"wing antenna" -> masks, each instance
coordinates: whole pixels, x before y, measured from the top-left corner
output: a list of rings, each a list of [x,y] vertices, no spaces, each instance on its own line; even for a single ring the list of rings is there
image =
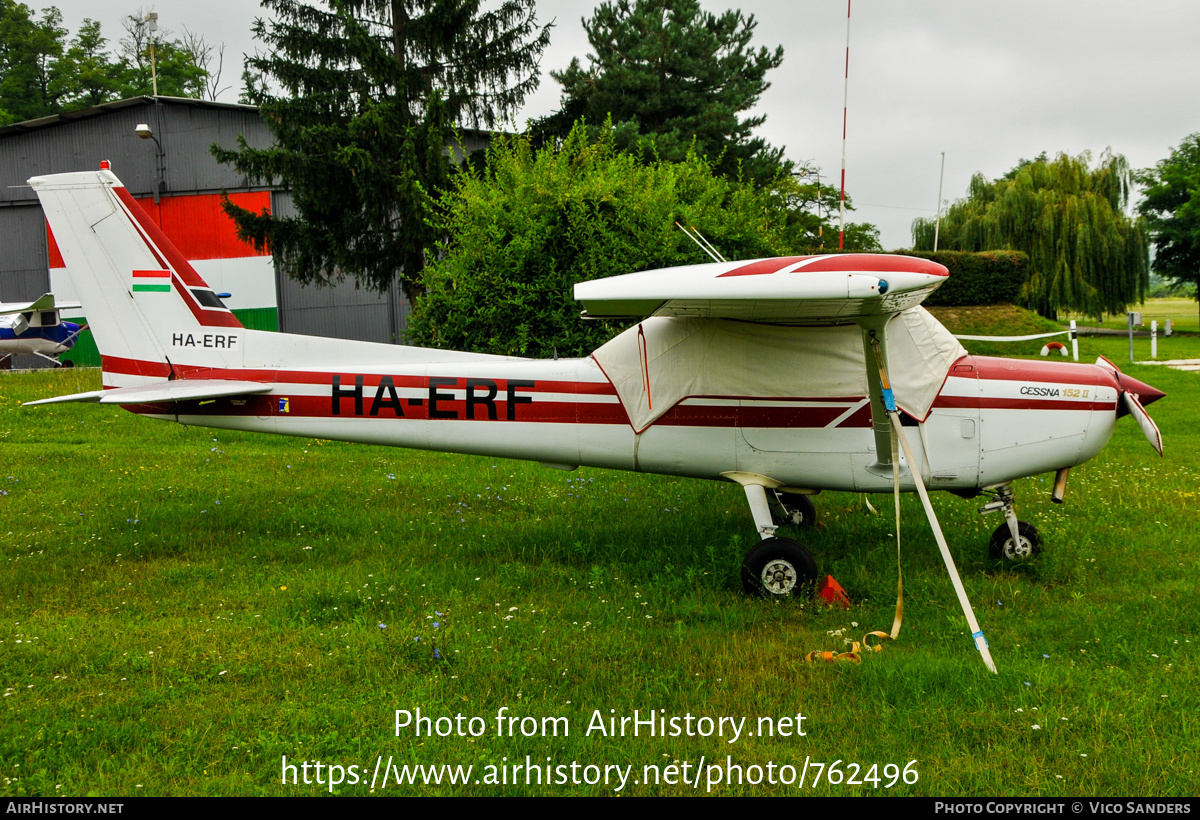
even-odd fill
[[[675,224],[690,238],[715,262],[729,262],[696,228],[686,228],[676,221]]]

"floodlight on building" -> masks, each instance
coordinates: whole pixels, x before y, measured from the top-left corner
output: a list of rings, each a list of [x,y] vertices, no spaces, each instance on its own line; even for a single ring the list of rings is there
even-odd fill
[[[165,152],[161,143],[147,123],[140,123],[135,126],[135,134],[142,139],[152,139],[156,146],[155,167],[155,177],[153,185],[154,204],[159,204],[161,192],[165,185]]]

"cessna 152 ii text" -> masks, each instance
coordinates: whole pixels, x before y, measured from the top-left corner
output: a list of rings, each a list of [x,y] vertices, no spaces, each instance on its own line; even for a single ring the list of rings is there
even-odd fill
[[[568,470],[580,465],[731,481],[743,485],[760,539],[746,556],[742,573],[748,590],[769,595],[798,595],[816,575],[816,563],[801,543],[775,535],[778,525],[812,520],[811,496],[823,490],[920,492],[984,660],[994,668],[929,504],[925,486],[964,495],[993,494],[984,511],[1000,510],[1005,520],[992,537],[993,554],[1016,560],[1039,550],[1037,530],[1016,518],[1010,483],[1018,478],[1058,470],[1055,498],[1061,501],[1068,469],[1095,456],[1110,438],[1119,415],[1132,414],[1161,454],[1161,437],[1143,407],[1164,394],[1119,372],[1112,364],[1049,363],[971,356],[919,303],[945,280],[947,269],[924,259],[858,254],[712,263],[640,272],[578,284],[574,291],[589,316],[642,319],[584,359],[533,360],[245,330],[103,163],[100,171],[31,178],[102,353],[103,390],[33,402],[86,401],[122,405],[137,414],[194,425],[532,460]]]

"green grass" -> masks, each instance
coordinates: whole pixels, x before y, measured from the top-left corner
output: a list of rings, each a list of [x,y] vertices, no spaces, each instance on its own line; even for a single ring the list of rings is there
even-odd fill
[[[328,793],[328,786],[281,785],[281,759],[373,768],[378,757],[401,764],[492,766],[505,762],[633,766],[624,794],[693,794],[691,785],[635,785],[645,766],[726,761],[743,766],[841,762],[884,777],[878,785],[807,785],[719,784],[722,795],[1195,795],[1200,708],[1197,498],[1200,490],[1197,375],[1134,365],[1130,373],[1168,392],[1151,410],[1163,431],[1167,456],[1159,460],[1128,418],[1100,457],[1072,472],[1066,505],[1049,504],[1049,475],[1017,483],[1018,513],[1041,529],[1047,551],[1028,566],[996,566],[985,548],[999,517],[976,515],[978,503],[938,494],[934,502],[1001,674],[989,675],[977,656],[916,498],[903,500],[905,619],[900,638],[858,664],[805,664],[809,650],[845,650],[844,641],[891,625],[897,580],[890,499],[876,496],[873,516],[855,494],[817,496],[820,526],[797,535],[857,601],[849,612],[747,599],[740,590],[739,563],[754,536],[743,493],[732,485],[584,469],[567,474],[523,463],[186,428],[91,404],[20,409],[20,401],[96,388],[97,373],[83,370],[0,375],[0,690],[0,793],[7,795],[299,795]],[[584,734],[593,714],[631,716],[634,711],[748,719],[805,715],[804,737],[608,737]],[[514,785],[510,784],[389,786],[375,794],[613,794],[612,784]],[[488,729],[481,737],[396,735],[395,709],[481,718]],[[568,718],[570,736],[499,737],[494,718],[503,707],[515,717]],[[1126,341],[1082,339],[1083,358],[1121,358]],[[1200,356],[1200,338],[1177,337],[1180,355]],[[887,777],[911,762],[917,782]],[[370,785],[342,784],[339,794],[368,794]]]
[[[1183,298],[1156,298],[1146,300],[1144,304],[1130,306],[1130,310],[1142,312],[1144,326],[1137,329],[1149,332],[1152,320],[1157,320],[1161,343],[1166,319],[1172,320],[1174,330],[1192,332],[1200,331],[1200,310],[1195,299]],[[1074,317],[1080,326],[1092,327],[1096,326],[1124,330],[1129,326],[1125,312],[1114,316],[1105,316],[1103,321],[1099,323],[1090,317],[1063,315],[1064,322]]]
[[[1052,332],[1069,328],[1067,318],[1059,324],[1040,317],[1036,313],[1009,305],[994,306],[936,307],[929,310],[953,333],[968,335],[998,335],[1019,336]],[[1187,332],[1186,316],[1175,325],[1183,332],[1167,337],[1163,335],[1164,318],[1178,315],[1170,305],[1180,303],[1195,305],[1194,301],[1171,299],[1147,300],[1143,312],[1145,327],[1138,330],[1148,330],[1152,318],[1158,318],[1157,360],[1200,358],[1200,342],[1195,334],[1196,318],[1192,316],[1191,332]],[[1129,362],[1129,344],[1127,336],[1101,336],[1079,335],[1080,361],[1093,362],[1102,353],[1123,369]],[[1037,358],[1043,346],[1050,341],[1058,341],[1071,346],[1066,336],[1017,342],[962,342],[970,353],[978,355]],[[1151,341],[1148,336],[1134,338],[1134,358],[1136,362],[1151,361]],[[1076,317],[1080,327],[1099,327],[1126,328],[1124,317],[1099,325],[1092,321]],[[1064,357],[1053,351],[1050,359],[1059,360]]]

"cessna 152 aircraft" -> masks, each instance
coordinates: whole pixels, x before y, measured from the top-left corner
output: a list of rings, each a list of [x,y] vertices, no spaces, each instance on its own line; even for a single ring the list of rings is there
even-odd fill
[[[580,465],[735,481],[744,487],[760,540],[742,565],[747,589],[760,594],[797,595],[816,575],[816,563],[801,543],[774,535],[779,524],[812,521],[811,495],[824,490],[919,492],[985,661],[993,666],[927,498],[926,486],[970,497],[986,491],[995,497],[981,511],[1002,511],[1005,520],[992,537],[992,553],[1010,559],[1028,558],[1041,546],[1035,528],[1015,518],[1012,480],[1055,470],[1055,500],[1062,500],[1068,469],[1095,456],[1108,440],[1120,415],[1132,414],[1161,454],[1161,437],[1143,407],[1164,394],[1123,374],[1104,359],[1094,365],[971,357],[919,303],[944,281],[948,270],[930,261],[899,256],[856,254],[710,263],[641,272],[578,284],[574,291],[589,316],[642,319],[583,360],[533,360],[245,330],[103,163],[99,171],[32,178],[101,352],[104,390],[31,402],[86,401],[121,405],[138,414],[195,425],[532,460],[568,470]]]
[[[83,328],[78,324],[60,319],[59,310],[76,309],[81,306],[79,302],[56,302],[52,294],[48,293],[32,302],[22,303],[0,303],[0,360],[14,354],[30,354],[39,356],[59,365],[58,356],[71,348]]]

